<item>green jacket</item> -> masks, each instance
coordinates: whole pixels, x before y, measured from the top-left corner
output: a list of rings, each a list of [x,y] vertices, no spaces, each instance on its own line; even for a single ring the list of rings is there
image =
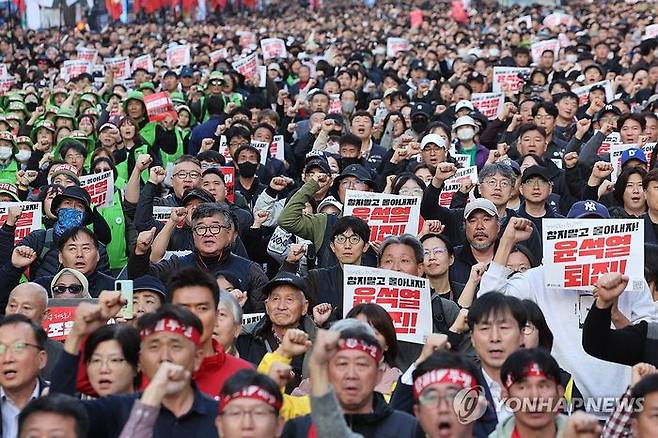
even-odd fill
[[[176,126],[174,130],[176,137],[176,152],[173,154],[168,154],[159,148],[162,167],[166,169],[170,166],[172,166],[175,161],[183,155],[184,151],[182,130]],[[145,141],[149,146],[153,146],[156,140],[156,131],[157,123],[153,122],[148,122],[145,127],[140,130],[140,134]]]
[[[0,164],[0,183],[5,183],[16,184],[16,173],[18,170],[18,164],[15,159],[11,159],[8,164],[4,165]]]
[[[511,438],[512,435],[515,428],[515,416],[510,416],[503,423],[499,422],[496,428],[489,436],[489,438]],[[562,436],[568,417],[560,413],[556,418],[556,422],[557,430],[556,438],[560,438]]]
[[[324,238],[325,230],[327,226],[327,213],[305,214],[303,211],[306,203],[310,201],[313,197],[320,189],[319,185],[315,180],[310,179],[292,196],[284,207],[277,221],[278,225],[285,230],[303,239],[312,241],[316,248],[321,248]]]
[[[110,243],[105,246],[108,254],[110,267],[112,269],[120,269],[126,266],[128,259],[127,254],[126,231],[126,221],[121,200],[122,196],[120,191],[116,190],[114,194],[114,200],[113,205],[97,209],[110,228],[112,239]]]

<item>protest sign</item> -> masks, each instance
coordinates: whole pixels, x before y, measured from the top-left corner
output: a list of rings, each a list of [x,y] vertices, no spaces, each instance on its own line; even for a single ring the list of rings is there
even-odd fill
[[[222,48],[209,53],[209,55],[208,55],[210,59],[213,64],[220,61],[220,60],[225,59],[228,57],[228,52],[226,48]]]
[[[466,154],[462,154],[450,152],[450,156],[456,160],[458,169],[459,168],[464,168],[470,166],[475,163],[473,163],[469,162],[471,161],[470,155]]]
[[[610,176],[613,183],[615,183],[621,171],[621,156],[626,149],[637,148],[641,149],[644,153],[648,164],[650,162],[653,151],[657,143],[648,143],[640,147],[638,144],[612,144],[610,150],[610,161],[613,170]],[[630,151],[630,155],[633,156],[635,152],[634,150]]]
[[[448,208],[450,205],[455,193],[458,191],[464,181],[469,180],[475,185],[478,181],[477,166],[470,166],[463,168],[458,168],[454,176],[444,182],[444,186],[440,193],[439,204],[444,207]]]
[[[540,41],[532,44],[531,49],[532,60],[535,64],[539,63],[542,54],[547,50],[552,51],[555,59],[560,59],[558,58],[560,47],[560,41],[557,39],[552,39],[550,40]]]
[[[153,210],[152,215],[155,220],[161,223],[166,224],[170,217],[173,207],[167,206],[153,206]]]
[[[561,219],[542,219],[544,280],[546,288],[554,288],[584,290],[592,290],[601,275],[610,272],[618,272],[630,276],[627,290],[640,291],[644,289],[644,221],[637,219]],[[585,208],[595,212],[595,201],[586,201]]]
[[[284,136],[280,135],[276,135],[273,137],[273,141],[270,145],[270,157],[278,159],[282,161],[285,159],[284,152]]]
[[[493,72],[493,86],[492,90],[494,93],[501,92],[506,93],[504,92],[519,93],[523,87],[525,80],[524,78],[529,76],[531,72],[531,68],[517,67],[494,67]]]
[[[189,45],[180,45],[171,47],[166,50],[167,65],[172,69],[182,66],[189,65],[191,60],[190,47]]]
[[[606,137],[599,148],[597,152],[598,155],[609,153],[612,145],[621,143],[620,132],[613,132]]]
[[[392,58],[396,57],[398,53],[410,50],[411,49],[411,45],[409,41],[403,38],[388,37],[387,40],[386,49],[386,53],[387,57]]]
[[[277,38],[267,38],[260,41],[261,51],[262,49],[263,60],[267,60],[275,58],[287,58],[287,52],[284,40]]]
[[[253,32],[249,31],[239,31],[235,34],[239,36],[239,46],[243,48],[246,48],[250,46],[255,45],[256,41],[256,36]]]
[[[98,304],[98,299],[54,298],[48,300],[48,306],[49,312],[42,322],[42,327],[47,334],[48,338],[57,341],[64,341],[70,332],[74,323],[77,306],[82,302],[89,302],[94,304]]]
[[[81,47],[77,47],[77,59],[85,61],[92,65],[96,64],[98,56],[98,50]]]
[[[474,107],[490,120],[494,120],[503,109],[504,103],[504,95],[500,92],[495,93],[473,93],[470,100]]]
[[[0,78],[5,78],[10,76],[8,70],[7,65],[4,63],[0,63]]]
[[[392,318],[398,341],[403,341],[421,344],[425,342],[427,336],[432,333],[432,316],[431,297],[428,280],[399,272],[369,267],[350,265],[344,265],[343,294],[343,318],[355,306],[362,303],[374,303],[383,307]]]
[[[340,98],[340,94],[331,94],[330,99],[330,101],[328,113],[331,114],[341,114],[342,111]]]
[[[233,68],[239,73],[243,75],[246,78],[250,78],[255,75],[257,70],[258,64],[257,56],[255,52],[247,56],[239,58],[238,60],[232,63]]]
[[[606,102],[612,101],[614,97],[612,89],[612,83],[608,80],[602,81],[580,87],[574,88],[571,90],[579,97],[579,105],[581,106],[587,103],[590,90],[594,87],[603,86],[605,91],[605,96]]]
[[[519,29],[521,24],[525,24],[526,28],[527,29],[531,29],[532,25],[532,16],[530,15],[525,15],[518,18],[514,21],[516,27]]]
[[[143,69],[150,73],[154,72],[154,66],[152,56],[149,54],[148,54],[137,57],[133,60],[132,69],[134,71],[138,69]]]
[[[106,68],[114,71],[114,78],[117,80],[125,80],[130,78],[132,73],[129,58],[124,56],[125,57],[116,57],[103,60]]]
[[[347,190],[343,210],[343,216],[355,216],[365,221],[370,226],[371,232],[370,241],[382,242],[386,237],[406,234],[418,235],[419,229],[421,198],[396,195],[382,193]]]
[[[267,157],[269,153],[270,145],[270,143],[258,141],[252,139],[250,144],[258,150],[260,154],[260,164],[265,165],[266,163]]]
[[[226,162],[232,161],[232,158],[228,144],[227,139],[225,135],[221,135],[219,141],[218,149],[219,153],[223,155],[225,158]]]
[[[221,166],[220,169],[224,176],[225,187],[226,193],[226,198],[229,202],[233,203],[235,199],[235,171],[234,167],[230,166]]]
[[[15,78],[11,77],[7,77],[5,78],[0,78],[0,95],[4,95],[5,94],[14,86],[15,82]]]
[[[547,27],[555,27],[561,25],[571,26],[574,21],[574,17],[570,15],[561,12],[557,12],[547,15],[543,20],[542,24]]]
[[[255,323],[261,320],[265,314],[266,313],[246,313],[248,314],[243,314],[242,319],[242,325],[244,326],[246,325]]]
[[[80,178],[80,185],[88,192],[91,197],[91,202],[97,206],[95,207],[105,207],[113,205],[114,199],[114,179],[112,170],[107,171],[102,173],[82,176]]]
[[[177,120],[177,114],[170,96],[168,92],[160,92],[145,96],[144,97],[144,102],[150,122],[155,122],[164,120],[167,115],[170,115],[173,119]]]
[[[61,77],[64,81],[68,82],[79,75],[85,73],[92,73],[91,65],[89,62],[82,60],[67,60],[63,62],[60,72]]]
[[[14,238],[14,244],[18,244],[23,238],[27,236],[30,232],[41,229],[42,223],[42,207],[40,202],[0,202],[0,225],[2,225],[6,222],[10,208],[16,206],[22,206],[22,213],[15,225]]]
[[[645,35],[644,33],[643,39],[649,39],[654,38],[658,36],[658,24],[653,24],[646,26],[645,31]]]

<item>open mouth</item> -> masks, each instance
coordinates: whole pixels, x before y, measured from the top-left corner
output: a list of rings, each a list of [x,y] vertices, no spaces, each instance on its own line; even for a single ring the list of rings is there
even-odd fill
[[[441,421],[438,425],[439,435],[442,437],[447,437],[451,436],[452,432],[452,425],[450,422],[446,421]]]
[[[5,379],[9,379],[10,380],[16,377],[17,373],[15,370],[6,370],[2,372]]]

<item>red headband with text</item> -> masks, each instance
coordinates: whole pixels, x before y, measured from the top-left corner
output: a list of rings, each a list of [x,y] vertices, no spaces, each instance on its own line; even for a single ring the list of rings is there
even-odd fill
[[[359,339],[353,338],[346,338],[339,346],[339,350],[356,350],[361,351],[367,354],[373,358],[377,364],[379,363],[383,355],[382,350],[379,345],[374,345],[368,344],[363,341]]]
[[[555,382],[555,379],[542,370],[537,362],[531,362],[528,366],[524,372],[521,379],[515,380],[511,372],[507,374],[505,382],[505,387],[508,388],[517,382],[523,379],[530,377],[539,377],[547,379]]]
[[[223,412],[227,404],[236,399],[245,398],[253,399],[262,401],[273,407],[278,412],[281,408],[281,403],[276,398],[276,397],[266,390],[256,385],[252,385],[246,387],[239,391],[229,395],[221,397],[221,400],[219,406],[219,413]]]
[[[199,331],[192,326],[187,326],[176,319],[172,318],[163,318],[158,321],[153,328],[140,330],[140,337],[143,339],[152,334],[160,332],[166,332],[179,334],[189,339],[196,345],[200,344],[201,335]]]
[[[462,389],[475,387],[476,383],[476,378],[470,373],[460,369],[437,369],[428,372],[420,376],[414,381],[413,390],[414,398],[417,400],[424,389],[433,384],[438,383],[444,383],[458,386]]]

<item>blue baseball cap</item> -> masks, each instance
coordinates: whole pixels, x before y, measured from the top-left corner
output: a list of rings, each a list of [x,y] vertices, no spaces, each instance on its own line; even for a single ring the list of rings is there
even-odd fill
[[[638,160],[645,164],[649,164],[645,154],[643,150],[639,148],[629,148],[624,151],[621,156],[621,166],[623,167],[628,161],[633,159]]]
[[[133,282],[133,288],[134,292],[149,291],[154,292],[160,295],[164,303],[166,300],[167,290],[164,284],[161,280],[154,276],[150,275],[145,275],[135,279]]]
[[[194,71],[191,66],[186,66],[182,68],[180,72],[180,76],[181,78],[188,77],[193,77]]]
[[[587,217],[600,218],[611,218],[608,209],[602,204],[598,202],[591,200],[587,200],[585,201],[580,201],[573,204],[569,211],[567,215],[568,218],[583,218]]]

